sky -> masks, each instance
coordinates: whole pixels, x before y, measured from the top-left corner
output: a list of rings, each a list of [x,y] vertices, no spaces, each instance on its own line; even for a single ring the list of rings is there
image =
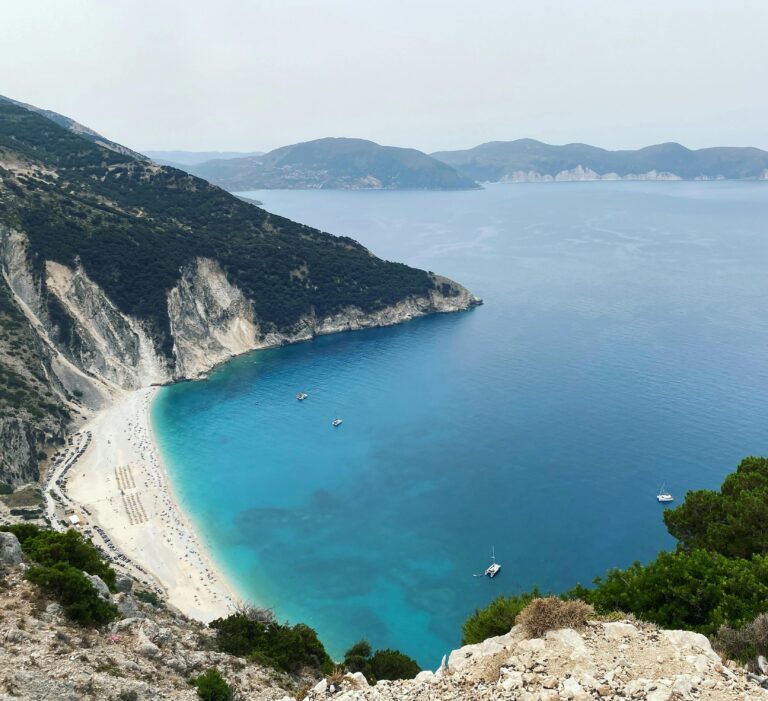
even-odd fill
[[[608,148],[632,148],[675,140],[693,148],[716,145],[750,145],[768,149],[768,48],[768,0],[422,0],[215,0],[1,0],[0,94],[65,114],[134,149],[261,150],[327,136],[351,136],[428,151],[466,148],[488,141],[531,137],[551,143],[585,142]]]

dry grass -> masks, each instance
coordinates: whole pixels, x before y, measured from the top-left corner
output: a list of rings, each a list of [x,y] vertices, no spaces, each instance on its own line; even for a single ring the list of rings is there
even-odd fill
[[[533,600],[528,606],[519,613],[516,619],[516,623],[522,625],[529,637],[542,637],[547,631],[568,628],[578,629],[584,627],[589,619],[594,617],[594,610],[592,606],[580,600],[563,600],[556,597],[547,597]]]
[[[331,674],[326,677],[326,680],[329,685],[333,684],[338,689],[342,682],[345,678],[345,673],[344,668],[340,666],[335,666]]]

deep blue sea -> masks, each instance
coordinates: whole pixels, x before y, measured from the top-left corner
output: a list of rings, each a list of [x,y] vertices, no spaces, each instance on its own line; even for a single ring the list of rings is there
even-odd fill
[[[466,192],[261,191],[248,193],[268,210],[333,233],[353,236],[380,256],[447,274],[484,298],[486,305],[465,313],[435,316],[394,327],[322,337],[313,342],[241,356],[215,371],[208,380],[163,388],[153,407],[153,421],[179,497],[244,596],[274,609],[280,618],[313,625],[334,657],[363,637],[379,648],[398,647],[433,669],[443,654],[460,643],[462,620],[497,595],[539,586],[552,592],[590,581],[608,568],[648,560],[670,545],[655,496],[662,483],[680,500],[688,489],[717,487],[744,455],[768,453],[768,183],[618,183],[511,184]],[[472,577],[488,565],[492,545],[503,570],[495,580]],[[302,389],[311,396],[301,404],[294,397]],[[330,426],[336,415],[345,421],[339,429]]]

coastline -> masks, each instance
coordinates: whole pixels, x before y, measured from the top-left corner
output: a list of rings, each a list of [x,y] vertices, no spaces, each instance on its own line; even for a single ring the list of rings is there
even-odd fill
[[[153,382],[135,390],[124,390],[109,382],[107,405],[94,411],[79,429],[69,435],[64,454],[51,465],[45,480],[46,511],[54,529],[70,528],[69,517],[77,515],[78,525],[119,571],[125,572],[159,593],[173,606],[189,617],[206,622],[233,612],[241,599],[236,588],[216,563],[194,523],[181,507],[154,437],[150,414],[151,401],[162,385]],[[439,291],[424,299],[409,298],[374,315],[350,312],[325,319],[316,327],[303,329],[292,337],[274,336],[261,345],[238,348],[218,357],[207,356],[204,363],[193,364],[176,382],[204,380],[212,370],[239,355],[257,350],[310,340],[316,336],[375,327],[389,326],[434,313],[465,311],[483,302],[459,286],[458,295],[444,298]],[[456,286],[445,278],[435,276],[435,280]],[[60,518],[63,507],[65,519]]]
[[[98,412],[82,426],[79,433],[92,435],[90,443],[70,469],[65,493],[74,502],[74,509],[83,522],[83,530],[92,529],[93,541],[125,556],[115,564],[140,580],[154,579],[168,602],[187,616],[206,622],[232,612],[238,599],[235,589],[214,562],[197,530],[180,506],[158,448],[151,425],[150,408],[158,386],[123,393],[109,406]],[[101,529],[109,536],[110,544],[93,526]]]

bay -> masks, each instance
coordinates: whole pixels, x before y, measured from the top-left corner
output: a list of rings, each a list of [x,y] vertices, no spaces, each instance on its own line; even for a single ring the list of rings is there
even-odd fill
[[[687,490],[716,487],[746,454],[766,454],[768,367],[768,184],[719,182],[502,184],[468,192],[263,191],[242,193],[262,201],[267,210],[339,235],[350,235],[381,256],[449,275],[486,300],[484,306],[465,313],[434,316],[394,327],[323,337],[309,343],[248,354],[217,368],[206,381],[163,387],[153,406],[153,425],[179,499],[244,597],[274,609],[279,618],[312,625],[335,658],[362,637],[378,648],[399,648],[432,669],[461,640],[461,621],[496,596],[537,586],[555,592],[674,546],[663,525],[655,495],[663,481],[679,502]],[[492,545],[503,568],[495,580],[471,576],[487,567]],[[301,404],[294,397],[299,390],[311,395]],[[345,421],[338,429],[330,425],[336,415]]]

